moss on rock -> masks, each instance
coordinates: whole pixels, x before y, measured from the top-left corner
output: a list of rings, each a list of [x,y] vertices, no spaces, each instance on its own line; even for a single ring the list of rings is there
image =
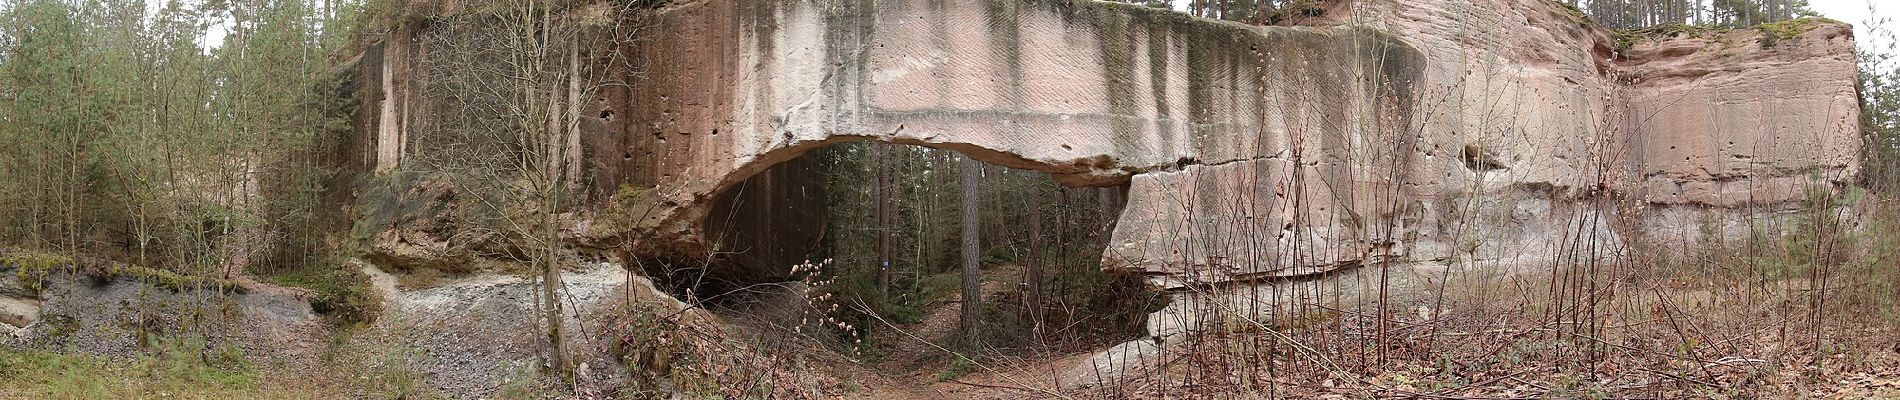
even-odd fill
[[[1845,25],[1842,22],[1822,17],[1805,17],[1789,20],[1765,23],[1757,25],[1753,29],[1761,30],[1766,36],[1778,39],[1790,39],[1819,27],[1829,25]]]
[[[1583,10],[1572,4],[1566,2],[1554,0],[1545,0],[1549,3],[1554,4],[1567,19],[1581,27],[1587,28],[1596,26],[1594,20],[1589,17]]]
[[[1639,42],[1683,38],[1714,38],[1733,31],[1738,28],[1673,23],[1638,29],[1614,30],[1611,33],[1619,49],[1629,49]],[[1762,44],[1766,47],[1771,47],[1780,40],[1790,39],[1823,26],[1845,24],[1832,19],[1817,17],[1805,17],[1796,19],[1764,23],[1743,29],[1762,31]]]
[[[0,255],[0,268],[13,268],[23,288],[36,294],[45,288],[46,280],[56,273],[65,273],[88,277],[101,282],[125,279],[135,280],[176,292],[197,289],[215,289],[221,291],[242,293],[245,289],[234,281],[228,279],[205,277],[182,274],[173,271],[108,261],[80,261],[66,256],[43,252],[16,250]]]

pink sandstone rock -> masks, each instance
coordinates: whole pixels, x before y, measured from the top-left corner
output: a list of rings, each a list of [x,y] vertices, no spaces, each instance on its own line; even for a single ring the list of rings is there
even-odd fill
[[[1243,284],[1249,296],[1334,278],[1367,288],[1364,271],[1330,275],[1367,265],[1406,265],[1388,276],[1402,279],[1413,271],[1550,268],[1688,240],[1690,220],[1714,220],[1729,235],[1742,215],[1796,205],[1807,192],[1841,190],[1857,172],[1859,147],[1853,38],[1845,25],[1815,22],[1781,34],[1749,30],[1638,39],[1626,46],[1567,7],[1545,0],[1366,1],[1335,7],[1314,27],[1254,27],[1192,18],[1168,11],[1097,1],[1010,2],[899,0],[826,7],[800,1],[737,0],[678,3],[641,20],[652,25],[643,41],[590,51],[619,51],[636,61],[606,71],[628,81],[582,103],[581,156],[588,210],[572,231],[576,248],[625,248],[627,258],[701,259],[710,252],[705,219],[717,196],[766,168],[835,142],[870,140],[952,149],[986,162],[1047,172],[1073,186],[1128,186],[1128,201],[1103,259],[1104,266],[1146,272],[1161,287],[1175,289]],[[358,67],[374,88],[358,130],[376,137],[374,165],[385,171],[429,150],[406,137],[428,117],[414,63],[433,46],[400,29]],[[1189,310],[1173,307],[1153,320],[1200,321]],[[1194,322],[1152,327],[1157,338],[1192,330]],[[770,275],[772,270],[733,270],[732,275]]]

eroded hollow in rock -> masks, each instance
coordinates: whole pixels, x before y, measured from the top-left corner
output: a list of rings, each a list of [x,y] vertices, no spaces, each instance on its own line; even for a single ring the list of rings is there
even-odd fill
[[[960,316],[964,155],[950,150],[872,142],[846,142],[823,147],[769,168],[719,193],[702,226],[713,251],[705,266],[665,266],[647,271],[679,299],[699,302],[721,313],[789,329],[811,323],[814,313],[827,314],[852,326],[839,339],[877,337],[887,353],[935,354],[924,342],[949,345],[962,339],[953,335]],[[1040,342],[1082,349],[1107,345],[1140,336],[1147,314],[1162,304],[1140,275],[1102,272],[1101,258],[1122,206],[1123,187],[1064,187],[1045,173],[977,163],[976,202],[983,342],[993,348],[1014,348]],[[792,270],[800,264],[818,264],[819,271]],[[888,324],[920,336],[899,336]],[[1035,339],[1040,324],[1043,341]]]
[[[1461,156],[1466,168],[1479,173],[1509,168],[1500,159],[1496,151],[1482,144],[1472,143],[1462,147]]]

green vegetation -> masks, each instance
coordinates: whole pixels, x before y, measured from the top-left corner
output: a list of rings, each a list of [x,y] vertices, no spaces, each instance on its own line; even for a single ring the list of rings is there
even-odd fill
[[[976,371],[978,365],[975,361],[964,356],[959,355],[954,357],[947,369],[937,374],[936,379],[940,381],[953,381],[968,375]]]
[[[338,136],[347,131],[351,100],[335,91],[349,76],[334,72],[331,54],[341,49],[355,16],[355,4],[288,1],[171,3],[153,9],[148,2],[121,0],[78,2],[23,0],[0,4],[0,99],[0,173],[10,183],[0,188],[0,243],[84,261],[62,263],[96,279],[140,279],[175,290],[193,287],[237,288],[224,280],[236,265],[254,265],[264,269],[301,264],[324,252],[335,215],[320,205],[343,159],[332,155]],[[22,263],[21,277],[51,271],[47,257]]]
[[[19,281],[26,290],[36,293],[43,289],[46,277],[58,267],[73,265],[71,258],[38,252],[17,251],[17,250],[0,255],[0,268],[13,268]]]
[[[1591,18],[1587,12],[1576,5],[1568,2],[1557,0],[1545,0],[1560,7],[1564,17],[1579,27],[1584,28],[1593,28],[1597,27],[1596,22]]]
[[[1641,35],[1652,38],[1678,38],[1689,37],[1702,38],[1727,32],[1729,30],[1716,27],[1681,23],[1671,23],[1639,29],[1632,31]]]
[[[1808,7],[1805,0],[1654,0],[1599,0],[1584,2],[1576,0],[1558,0],[1557,3],[1571,9],[1580,9],[1599,25],[1612,29],[1627,30],[1674,24],[1727,27],[1732,28],[1752,26],[1765,23],[1788,20],[1816,15]]]
[[[189,336],[160,339],[149,351],[127,357],[108,357],[52,351],[0,348],[0,378],[7,383],[0,386],[0,398],[41,399],[335,399],[339,398],[426,399],[444,398],[427,386],[424,375],[410,367],[408,361],[416,355],[414,349],[377,343],[352,343],[343,338],[325,353],[322,361],[309,365],[286,365],[251,360],[236,348],[225,345],[212,345],[202,338]],[[502,398],[546,398],[526,385],[511,384],[512,391],[502,393]]]
[[[1859,103],[1861,110],[1859,123],[1863,138],[1862,169],[1859,184],[1878,194],[1890,196],[1900,193],[1900,63],[1896,63],[1896,54],[1886,49],[1864,48],[1857,50],[1859,90]],[[1897,36],[1887,25],[1877,24],[1871,28],[1877,38],[1860,38],[1861,43],[1893,42]]]
[[[1752,27],[1778,39],[1790,39],[1824,25],[1844,25],[1845,23],[1827,18],[1817,17],[1804,17],[1790,20],[1765,23]]]
[[[298,268],[273,271],[259,276],[261,280],[272,284],[309,289],[316,295],[311,301],[312,309],[317,313],[333,317],[335,322],[348,326],[367,324],[375,319],[381,311],[381,299],[364,273],[340,263],[332,264],[312,264]]]
[[[162,343],[155,354],[127,359],[120,359],[32,350],[17,351],[0,349],[0,378],[7,383],[0,386],[0,397],[46,399],[115,399],[138,398],[229,399],[283,399],[324,398],[319,394],[286,390],[282,387],[265,387],[256,367],[232,349],[208,348],[202,339],[180,339]]]
[[[1635,29],[1616,29],[1610,31],[1618,49],[1625,50],[1642,41],[1649,40],[1684,38],[1716,38],[1735,29],[1721,26],[1680,23],[1671,23]],[[1764,23],[1747,28],[1761,31],[1763,35],[1762,41],[1763,47],[1771,47],[1781,40],[1792,39],[1801,34],[1821,26],[1842,23],[1834,20],[1818,17],[1803,17],[1789,20]]]
[[[240,292],[245,289],[233,281],[216,277],[185,275],[169,270],[132,265],[120,262],[97,260],[86,262],[75,262],[72,258],[49,253],[29,251],[13,251],[0,256],[0,268],[16,268],[17,277],[28,291],[37,291],[44,288],[44,282],[51,274],[62,272],[80,275],[102,282],[117,280],[136,280],[175,292],[185,290],[208,289],[230,292]]]

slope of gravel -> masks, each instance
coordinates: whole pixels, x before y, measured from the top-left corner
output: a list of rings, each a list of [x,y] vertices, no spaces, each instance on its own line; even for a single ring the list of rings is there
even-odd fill
[[[384,314],[361,339],[396,344],[382,347],[381,359],[405,361],[408,368],[422,373],[428,385],[443,393],[458,398],[486,398],[529,376],[539,367],[539,355],[545,343],[537,333],[534,298],[535,283],[521,277],[505,275],[478,275],[427,288],[410,290],[399,287],[394,277],[365,263],[361,265],[386,302]],[[575,344],[575,353],[599,354],[600,345],[579,332],[590,332],[590,315],[614,303],[628,287],[628,273],[616,264],[600,263],[588,265],[585,271],[563,273],[568,342]],[[634,278],[643,284],[632,285],[650,288],[643,278]],[[604,368],[589,366],[597,372]]]
[[[132,356],[148,351],[156,338],[175,338],[188,335],[203,337],[211,349],[237,348],[249,360],[306,365],[316,363],[331,333],[330,326],[310,309],[310,292],[244,280],[237,281],[239,290],[229,292],[190,289],[174,290],[135,279],[119,278],[104,280],[68,273],[48,274],[42,287],[30,300],[38,306],[33,320],[17,332],[8,346],[117,357]],[[6,271],[4,280],[14,281],[16,274]]]

